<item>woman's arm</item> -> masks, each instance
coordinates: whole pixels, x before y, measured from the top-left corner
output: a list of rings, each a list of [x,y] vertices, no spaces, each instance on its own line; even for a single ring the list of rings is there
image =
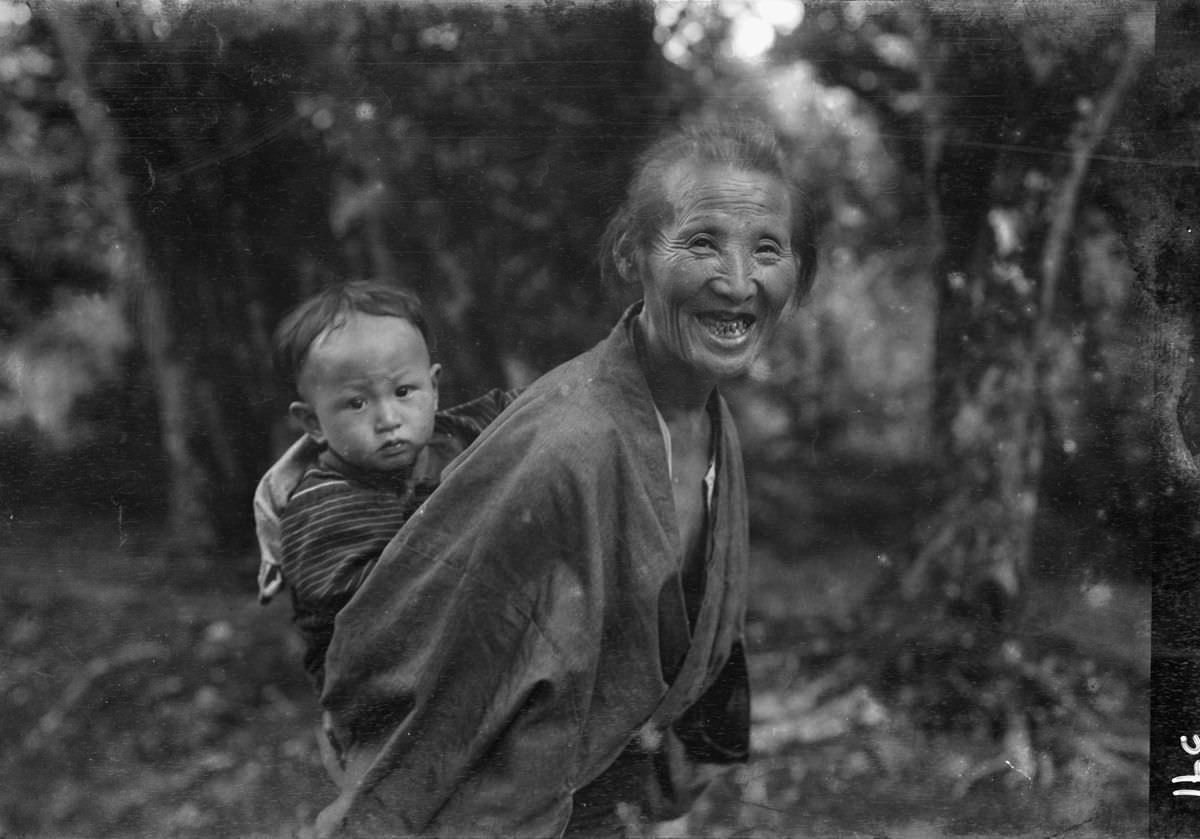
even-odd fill
[[[655,738],[656,742],[642,744],[651,755],[655,768],[644,799],[639,803],[643,816],[652,821],[668,821],[684,815],[713,780],[734,764],[746,762],[749,754],[749,680],[743,645],[739,640],[734,645],[729,658],[711,686],[678,720]]]
[[[528,441],[506,437],[504,444],[478,451],[442,485],[385,550],[364,587],[340,615],[326,661],[326,689],[321,699],[347,756],[346,788],[320,821],[328,836],[408,835],[542,837],[558,835],[570,816],[583,739],[584,700],[599,650],[601,614],[579,569],[587,563],[587,547],[579,540],[588,511],[576,507],[581,496],[544,457],[528,456]]]

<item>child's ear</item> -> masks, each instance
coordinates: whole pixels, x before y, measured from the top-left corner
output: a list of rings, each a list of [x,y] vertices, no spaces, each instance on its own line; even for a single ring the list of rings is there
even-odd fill
[[[325,439],[319,419],[314,411],[308,403],[301,401],[294,401],[289,406],[289,413],[302,427],[307,435],[317,444],[323,444]]]
[[[430,373],[431,386],[434,399],[434,406],[436,410],[438,402],[439,382],[441,368],[440,364],[431,364]]]

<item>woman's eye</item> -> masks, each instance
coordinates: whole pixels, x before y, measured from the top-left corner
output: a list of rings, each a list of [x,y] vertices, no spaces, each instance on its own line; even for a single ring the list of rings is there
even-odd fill
[[[772,241],[764,241],[759,244],[757,251],[758,255],[774,256],[778,256],[782,255],[782,248],[776,243]]]
[[[710,250],[715,249],[716,245],[715,241],[712,236],[704,235],[699,235],[692,238],[689,243],[689,247],[695,249]]]

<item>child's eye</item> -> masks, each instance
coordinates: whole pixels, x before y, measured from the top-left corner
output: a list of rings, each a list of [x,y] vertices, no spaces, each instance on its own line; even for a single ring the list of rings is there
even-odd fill
[[[403,398],[407,396],[412,392],[412,388],[408,386],[401,386],[396,388],[395,395],[399,398]]]
[[[358,397],[351,397],[346,403],[349,408],[353,410],[360,410],[365,407],[366,403],[365,399]]]

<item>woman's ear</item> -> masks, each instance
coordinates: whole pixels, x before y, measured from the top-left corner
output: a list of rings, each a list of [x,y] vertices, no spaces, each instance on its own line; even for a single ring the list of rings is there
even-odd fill
[[[805,300],[804,294],[797,288],[793,292],[785,304],[782,311],[781,316],[785,318],[791,318],[802,308]]]
[[[621,234],[614,244],[614,261],[622,281],[629,284],[636,284],[638,280],[636,266],[636,246],[631,240],[628,232]]]
[[[309,437],[317,444],[324,444],[325,438],[318,416],[308,403],[301,401],[294,401],[289,406],[289,415],[299,423]]]
[[[797,261],[796,276],[797,287],[794,296],[797,309],[807,302],[814,286],[818,257],[817,249],[814,243],[809,242],[796,249],[795,257]]]

